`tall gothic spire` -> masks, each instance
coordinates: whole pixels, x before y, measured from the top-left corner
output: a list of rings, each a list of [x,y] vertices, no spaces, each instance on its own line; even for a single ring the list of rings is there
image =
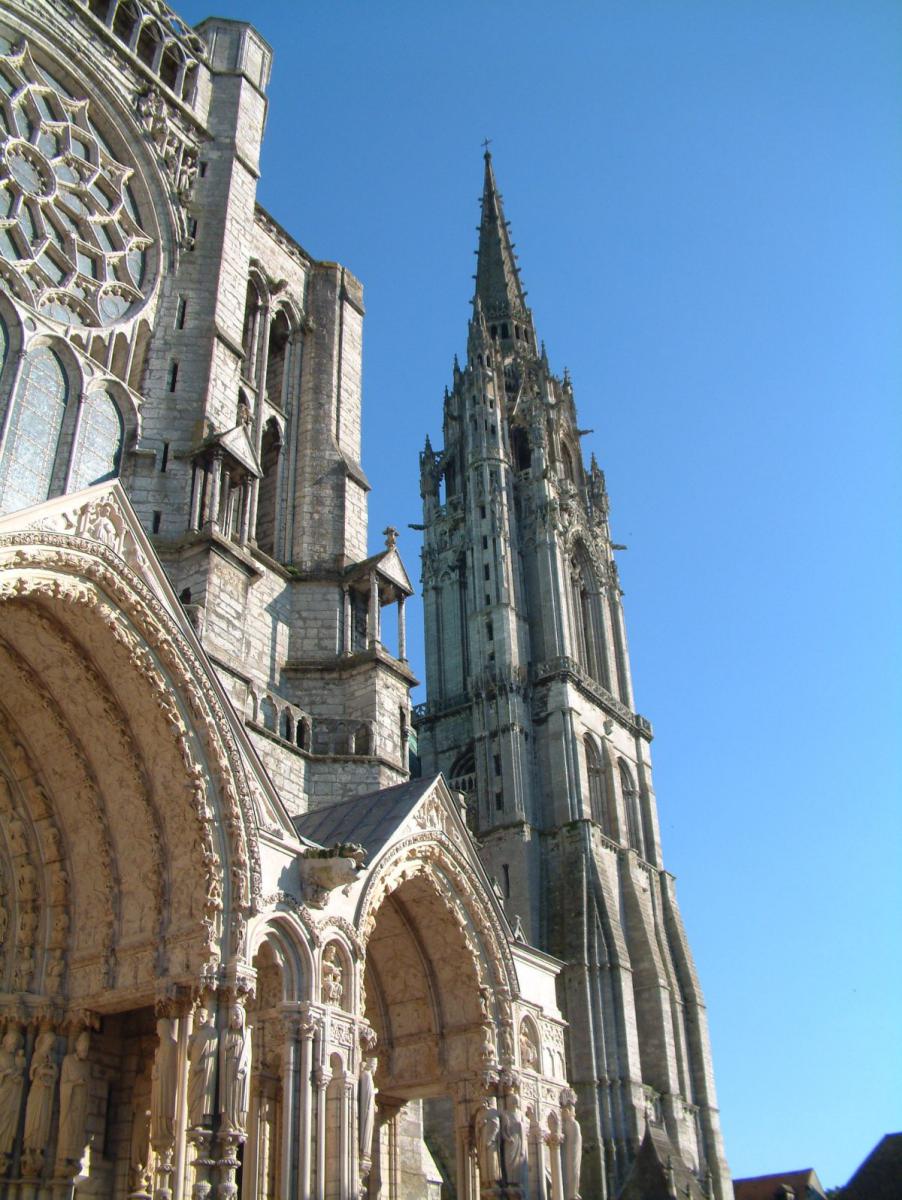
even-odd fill
[[[527,311],[524,291],[521,285],[512,244],[502,208],[501,196],[498,192],[490,153],[487,148],[484,155],[485,163],[484,187],[482,199],[476,279],[475,298],[480,302],[487,320],[506,317],[526,319]]]

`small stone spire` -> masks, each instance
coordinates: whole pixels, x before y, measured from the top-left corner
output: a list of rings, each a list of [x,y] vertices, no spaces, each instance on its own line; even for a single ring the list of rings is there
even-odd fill
[[[524,322],[527,318],[525,294],[522,288],[508,227],[503,211],[501,197],[497,189],[490,150],[486,147],[484,155],[485,165],[476,277],[475,300],[479,302],[488,319],[515,317]]]

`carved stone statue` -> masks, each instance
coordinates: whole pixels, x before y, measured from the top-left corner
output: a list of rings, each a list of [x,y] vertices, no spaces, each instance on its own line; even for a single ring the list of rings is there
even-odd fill
[[[524,1127],[519,1108],[519,1098],[516,1092],[511,1092],[507,1098],[507,1106],[500,1116],[506,1179],[507,1183],[525,1185],[526,1160]]]
[[[500,1115],[491,1100],[485,1098],[476,1114],[474,1128],[481,1187],[487,1187],[496,1183],[500,1178]]]
[[[377,1063],[376,1057],[365,1058],[362,1065],[359,1083],[359,1144],[361,1157],[370,1161],[375,1115],[375,1091],[374,1074]]]
[[[229,1024],[220,1041],[220,1111],[225,1131],[239,1133],[245,1130],[248,1105],[248,1096],[250,1069],[250,1042],[246,1035],[244,1009],[239,1005],[234,1003],[229,1012]]]
[[[521,1025],[519,1041],[520,1043],[520,1055],[521,1065],[525,1068],[532,1070],[538,1070],[538,1057],[534,1043],[528,1028],[525,1024]]]
[[[580,1200],[579,1192],[582,1152],[582,1135],[580,1126],[575,1114],[576,1094],[569,1088],[561,1092],[561,1134],[563,1138],[563,1154],[565,1185],[565,1200]]]
[[[337,1005],[341,1003],[343,992],[342,969],[338,950],[333,946],[328,946],[324,954],[322,969],[322,985],[323,997],[326,1002]]]
[[[9,1155],[13,1148],[17,1131],[24,1087],[26,1058],[22,1048],[23,1042],[21,1033],[16,1028],[10,1028],[4,1036],[0,1048],[0,1155]]]
[[[189,1070],[188,1087],[188,1118],[190,1127],[200,1127],[211,1124],[214,1113],[215,1078],[217,1055],[217,1033],[211,1015],[206,1008],[200,1007],[195,1015],[194,1028],[188,1047]]]
[[[154,1146],[166,1146],[174,1139],[177,1081],[178,1042],[173,1018],[160,1017],[157,1021],[158,1044],[152,1070],[151,1103],[151,1138]]]
[[[60,1085],[59,1133],[57,1147],[57,1158],[59,1162],[79,1163],[84,1155],[87,1140],[86,1125],[90,1095],[91,1067],[88,1057],[90,1046],[90,1034],[83,1030],[76,1040],[75,1049],[64,1057],[61,1070]]]
[[[38,1034],[29,1071],[30,1085],[27,1101],[23,1142],[27,1157],[31,1159],[32,1173],[38,1173],[33,1169],[36,1163],[38,1171],[43,1158],[43,1152],[49,1140],[58,1068],[52,1057],[57,1035],[50,1030]]]

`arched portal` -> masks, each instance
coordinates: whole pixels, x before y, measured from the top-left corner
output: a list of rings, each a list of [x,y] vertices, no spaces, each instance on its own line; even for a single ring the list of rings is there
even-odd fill
[[[478,941],[468,928],[468,915],[453,893],[442,894],[439,875],[425,872],[406,880],[384,898],[375,915],[367,946],[365,973],[366,1019],[376,1032],[378,1051],[375,1083],[378,1100],[370,1151],[372,1166],[369,1196],[467,1195],[471,1181],[470,1126],[483,1072],[494,1055],[494,1022],[488,1021],[484,990],[492,987]]]
[[[2,1148],[14,1173],[36,1190],[86,1169],[97,1196],[165,1189],[187,1163],[185,1079],[189,1038],[212,1041],[231,1018],[237,994],[217,991],[217,977],[228,969],[236,983],[244,965],[244,923],[259,890],[259,853],[247,779],[225,711],[172,592],[151,565],[151,551],[116,483],[59,498],[39,508],[40,527],[29,528],[27,512],[0,524],[0,921],[11,935],[0,939],[0,1015],[15,1063],[30,1062],[21,1092],[4,1096],[7,1139]],[[215,1116],[211,1097],[200,1097],[201,1124]],[[243,1018],[234,1024],[233,1042],[244,1044]],[[68,1099],[73,1089],[84,1098],[73,1108]],[[196,1002],[206,1017],[190,1019]],[[88,1148],[92,1150],[91,1167],[81,1165]]]

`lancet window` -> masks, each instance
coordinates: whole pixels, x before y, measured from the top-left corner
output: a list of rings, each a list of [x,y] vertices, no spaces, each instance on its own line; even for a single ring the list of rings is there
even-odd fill
[[[608,651],[606,644],[603,597],[597,576],[584,548],[580,547],[570,562],[571,613],[573,650],[574,656],[586,672],[606,687],[610,686]]]
[[[613,837],[615,832],[611,818],[604,758],[595,741],[590,735],[585,735],[584,742],[588,782],[590,813],[593,820],[600,825],[607,836]]]
[[[632,773],[626,763],[621,760],[619,764],[620,781],[627,824],[628,836],[630,846],[637,851],[641,858],[647,859],[646,843],[643,825],[639,792]]]
[[[290,465],[284,453],[286,446],[293,445],[293,434],[299,387],[301,343],[296,333],[297,319],[283,303],[272,316],[266,282],[258,275],[248,281],[242,336],[242,376],[254,388],[242,392],[242,409],[247,424],[253,428],[257,455],[263,475],[255,487],[251,531],[258,547],[269,556],[280,557],[291,534],[286,489],[290,487]]]

